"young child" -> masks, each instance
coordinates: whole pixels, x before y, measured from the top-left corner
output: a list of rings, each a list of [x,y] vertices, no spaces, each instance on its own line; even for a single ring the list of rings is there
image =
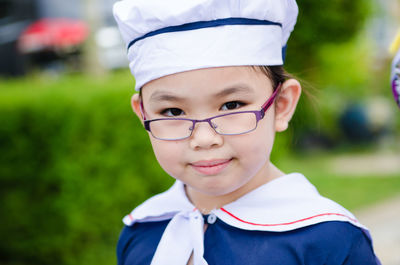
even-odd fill
[[[141,92],[132,96],[132,107],[147,129],[158,163],[177,181],[168,191],[150,198],[124,218],[124,227],[117,247],[118,265],[154,264],[179,265],[190,264],[200,265],[211,264],[266,264],[293,265],[380,264],[373,251],[370,237],[366,228],[358,222],[352,214],[337,204],[319,195],[315,188],[299,173],[285,174],[269,161],[275,133],[285,130],[295,110],[301,91],[300,82],[289,78],[282,67],[287,40],[295,25],[298,11],[294,0],[169,0],[123,0],[114,5],[114,14],[127,44],[131,70],[136,80],[136,90]]]

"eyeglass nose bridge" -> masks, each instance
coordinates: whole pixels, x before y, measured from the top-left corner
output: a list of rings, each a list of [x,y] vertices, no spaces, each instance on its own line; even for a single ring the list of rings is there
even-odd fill
[[[189,129],[191,131],[191,135],[192,134],[194,130],[197,123],[207,122],[214,131],[218,134],[217,130],[216,129],[218,126],[214,123],[212,121],[213,118],[216,118],[214,117],[210,118],[209,118],[201,120],[192,120],[193,124],[192,125]]]

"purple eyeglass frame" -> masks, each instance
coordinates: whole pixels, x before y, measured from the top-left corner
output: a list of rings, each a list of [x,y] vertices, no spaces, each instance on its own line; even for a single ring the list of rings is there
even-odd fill
[[[184,118],[160,118],[156,119],[146,120],[143,103],[143,101],[140,102],[140,106],[144,124],[144,128],[151,133],[150,123],[154,121],[163,120],[180,120],[191,121],[193,124],[191,128],[191,133],[187,137],[174,139],[166,139],[158,138],[153,135],[156,139],[168,141],[181,140],[188,138],[191,136],[195,127],[196,123],[207,122],[210,126],[217,134],[224,135],[239,135],[247,133],[252,131],[256,129],[259,121],[264,118],[266,112],[269,108],[274,102],[280,90],[282,83],[279,84],[273,93],[261,107],[261,110],[257,111],[244,111],[232,112],[215,116],[201,120]],[[211,121],[211,120],[219,117],[226,116],[234,114],[238,114],[239,113],[254,113],[256,117],[256,125],[254,129],[238,134],[222,134],[217,132]]]

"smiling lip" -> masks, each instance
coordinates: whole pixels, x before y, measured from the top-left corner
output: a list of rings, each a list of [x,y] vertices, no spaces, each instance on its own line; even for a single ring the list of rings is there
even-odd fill
[[[218,174],[224,170],[230,163],[233,159],[217,159],[215,160],[210,160],[198,161],[190,164],[196,171],[204,175],[214,175]]]

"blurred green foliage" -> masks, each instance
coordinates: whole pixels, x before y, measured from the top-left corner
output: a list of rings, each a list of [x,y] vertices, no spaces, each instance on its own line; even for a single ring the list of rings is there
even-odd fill
[[[2,83],[0,93],[0,146],[2,153],[0,160],[0,213],[2,217],[0,249],[0,264],[115,264],[114,248],[122,225],[121,218],[135,206],[150,196],[165,189],[172,183],[172,179],[165,175],[155,162],[147,136],[138,120],[131,111],[129,102],[132,84],[128,72],[114,76],[112,80],[90,81],[85,77],[68,78],[57,81],[29,80]]]
[[[364,33],[365,23],[374,10],[374,1],[357,0],[353,1],[339,0],[333,1],[321,0],[298,0],[299,10],[298,22],[289,40],[285,66],[287,70],[301,80],[305,92],[309,92],[312,96],[308,98],[304,92],[292,122],[297,132],[293,141],[294,145],[301,145],[302,138],[308,134],[321,135],[337,145],[343,136],[338,129],[338,118],[349,104],[361,102],[368,96],[375,94],[377,89],[381,91],[387,87],[387,77],[381,73],[370,74],[375,72],[371,49],[371,44]]]
[[[354,38],[363,26],[371,11],[372,2],[363,0],[352,0],[354,1],[338,0],[333,1],[325,0],[303,0],[298,2],[299,9],[298,21],[288,43],[288,55],[286,64],[289,70],[307,76],[305,69],[313,68],[311,74],[319,71],[318,67],[321,59],[319,55],[319,51],[324,48],[324,44],[338,44],[346,42]]]

